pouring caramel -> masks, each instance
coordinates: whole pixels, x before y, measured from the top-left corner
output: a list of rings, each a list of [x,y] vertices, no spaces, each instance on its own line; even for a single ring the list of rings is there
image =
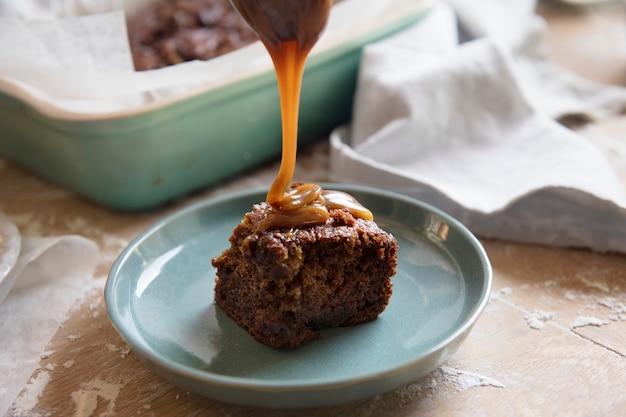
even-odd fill
[[[259,228],[304,226],[323,223],[329,218],[329,209],[340,208],[348,209],[353,216],[373,221],[373,214],[350,195],[339,191],[328,191],[316,184],[292,183],[296,161],[299,105],[302,79],[307,56],[320,37],[326,25],[333,4],[333,0],[230,0],[234,7],[257,34],[271,56],[275,70],[279,89],[282,120],[282,154],[279,172],[268,192],[266,199],[271,208]]]

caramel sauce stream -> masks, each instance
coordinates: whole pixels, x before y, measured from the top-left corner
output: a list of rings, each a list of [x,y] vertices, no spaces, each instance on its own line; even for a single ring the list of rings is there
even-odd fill
[[[339,191],[326,191],[316,184],[308,184],[292,183],[296,164],[299,106],[302,80],[307,56],[321,35],[325,27],[333,4],[333,0],[230,0],[234,7],[257,34],[271,56],[275,69],[280,97],[280,104],[282,119],[282,154],[279,172],[268,192],[266,199],[271,208],[259,226],[260,230],[275,227],[296,227],[323,223],[329,218],[329,209],[346,208],[356,217],[373,220],[373,214],[350,195]]]

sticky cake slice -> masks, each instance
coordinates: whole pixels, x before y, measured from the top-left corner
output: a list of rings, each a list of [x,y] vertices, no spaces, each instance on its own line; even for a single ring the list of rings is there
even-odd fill
[[[333,209],[325,224],[291,229],[257,230],[256,226],[268,207],[265,202],[254,206],[252,211],[246,214],[229,239],[231,246],[211,262],[217,269],[214,299],[221,309],[259,342],[275,348],[292,348],[322,336],[315,331],[325,327],[350,326],[374,320],[387,307],[392,291],[391,277],[395,274],[397,263],[397,243],[394,237],[380,228],[372,221],[355,218],[345,209]]]

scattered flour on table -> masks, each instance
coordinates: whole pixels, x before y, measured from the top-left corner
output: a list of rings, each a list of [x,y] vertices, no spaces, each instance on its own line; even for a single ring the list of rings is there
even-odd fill
[[[504,384],[492,378],[479,374],[466,371],[462,371],[454,368],[442,366],[440,369],[441,373],[448,379],[451,380],[459,386],[463,390],[467,390],[471,388],[483,386],[489,386],[499,388],[505,388]]]
[[[119,347],[112,343],[106,343],[106,347],[107,351],[111,353],[120,351],[120,356],[122,359],[126,357],[130,352],[131,350],[130,346],[126,345]]]
[[[540,330],[544,328],[546,323],[553,320],[553,313],[539,310],[534,310],[524,317],[524,318],[527,323],[531,328],[536,330]]]
[[[611,314],[612,315],[608,318],[613,321],[626,321],[626,304],[617,298],[613,297],[605,297],[598,300],[598,304],[610,310]]]
[[[610,323],[610,321],[601,319],[601,318],[594,316],[578,316],[572,323],[570,326],[570,329],[574,329],[580,327],[590,326],[594,326],[599,327]]]
[[[34,417],[47,414],[34,409],[51,376],[48,372],[56,369],[57,364],[49,363],[37,372],[37,365],[41,359],[50,359],[55,355],[55,351],[45,347],[57,328],[62,327],[68,317],[67,313],[81,305],[95,294],[102,292],[106,278],[91,278],[82,276],[76,282],[76,286],[69,289],[62,287],[58,290],[52,291],[29,292],[28,297],[20,299],[20,303],[2,305],[17,321],[11,321],[12,326],[0,334],[17,344],[10,350],[1,352],[5,361],[9,360],[16,366],[8,366],[8,374],[6,369],[0,369],[0,380],[4,386],[4,392],[0,398],[0,415],[4,415],[7,410],[12,410],[6,415]],[[34,318],[25,319],[29,310],[37,311],[41,304],[41,298],[46,298],[46,311],[49,316],[38,316]],[[82,336],[82,334],[71,335],[68,339],[75,339]],[[30,375],[34,375],[27,384],[23,385]],[[63,365],[67,368],[71,366],[68,361]]]
[[[51,357],[54,353],[54,351],[49,350],[45,350],[40,356],[41,359],[47,359]]]
[[[540,285],[545,288],[550,288],[557,287],[559,284],[560,283],[556,280],[547,280]]]
[[[398,388],[392,392],[373,396],[374,401],[370,401],[363,403],[353,410],[353,415],[373,417],[381,414],[381,410],[386,410],[384,414],[388,414],[390,410],[400,410],[407,404],[417,401],[428,403],[432,401],[442,401],[446,402],[458,394],[477,387],[505,388],[504,384],[490,377],[476,373],[461,370],[448,366],[440,366],[431,373],[413,382]]]
[[[30,380],[16,399],[14,405],[13,416],[30,416],[34,414],[32,412],[35,407],[39,399],[42,395],[51,377],[49,373],[42,371],[31,378]]]
[[[397,395],[403,400],[410,400],[421,397],[424,392],[432,391],[437,388],[438,382],[436,378],[425,377],[417,381],[406,385],[396,390]]]
[[[66,220],[65,225],[70,232],[82,235],[100,242],[101,244],[101,252],[102,260],[108,263],[114,261],[118,255],[130,242],[130,240],[117,236],[108,232],[84,217],[77,216]]]
[[[99,297],[89,303],[89,310],[90,310],[92,314],[92,318],[97,318],[101,315],[100,314],[99,310],[102,306],[105,298]],[[102,293],[98,290],[98,294]],[[92,295],[95,295],[95,292],[93,292]]]
[[[618,321],[626,321],[626,299],[610,296],[599,297],[587,294],[580,294],[570,291],[565,294],[566,299],[571,301],[584,300],[589,301],[585,307],[586,313],[582,310],[570,325],[570,329],[574,329],[579,327],[592,326],[603,326]],[[603,311],[608,310],[608,315],[605,319],[597,315],[604,316]],[[604,288],[604,285],[599,286]]]
[[[578,280],[586,286],[590,288],[596,289],[600,291],[605,293],[609,293],[610,289],[607,283],[598,281],[599,280],[592,280],[585,277],[578,277]]]
[[[82,336],[82,334],[71,334],[67,336],[68,341],[73,342],[81,338]]]
[[[71,397],[74,403],[75,409],[74,417],[89,417],[93,416],[98,406],[99,401],[107,402],[106,409],[100,416],[110,416],[115,415],[115,410],[116,402],[123,384],[116,384],[98,379],[96,379],[80,385],[81,388],[71,393]]]
[[[11,220],[19,227],[20,233],[24,236],[43,236],[42,220],[36,217],[33,212],[25,212],[17,214],[11,214]]]

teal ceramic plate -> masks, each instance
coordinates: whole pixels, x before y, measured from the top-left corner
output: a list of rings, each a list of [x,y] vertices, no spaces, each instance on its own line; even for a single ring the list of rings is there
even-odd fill
[[[277,351],[258,343],[217,308],[213,301],[214,270],[210,261],[227,247],[229,234],[253,204],[263,200],[266,192],[258,190],[228,195],[191,206],[155,224],[130,244],[113,265],[105,290],[105,298],[112,323],[138,356],[156,371],[180,387],[220,400],[237,404],[270,407],[311,407],[352,401],[388,391],[415,380],[433,370],[459,346],[487,303],[491,284],[491,267],[481,244],[463,225],[433,207],[400,195],[364,187],[337,185],[323,185],[351,193],[373,212],[379,225],[394,234],[400,245],[398,271],[393,279],[394,291],[388,308],[373,322],[352,327],[325,330],[325,338],[293,350]]]

